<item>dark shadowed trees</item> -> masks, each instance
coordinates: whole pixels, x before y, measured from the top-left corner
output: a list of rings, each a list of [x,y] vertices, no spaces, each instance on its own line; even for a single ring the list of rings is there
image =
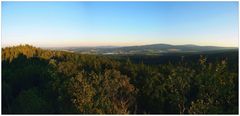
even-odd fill
[[[228,56],[233,58],[217,60],[213,62],[204,56],[197,56],[200,61],[176,60],[173,62],[169,62],[158,64],[157,59],[153,60],[147,58],[143,60],[152,60],[150,61],[136,61],[129,59],[119,61],[109,57],[97,55],[87,55],[58,51],[45,50],[28,45],[19,45],[21,46],[7,47],[2,49],[2,114],[14,114],[19,113],[24,114],[29,113],[33,114],[40,113],[54,113],[73,114],[77,113],[92,114],[160,114],[238,114],[238,72],[237,59],[231,55]]]

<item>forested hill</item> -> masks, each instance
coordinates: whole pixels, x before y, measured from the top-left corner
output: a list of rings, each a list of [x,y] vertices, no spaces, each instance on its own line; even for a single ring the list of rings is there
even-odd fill
[[[172,64],[171,62],[163,64],[154,65],[141,63],[138,64],[132,63],[131,59],[120,61],[105,56],[76,54],[68,52],[45,50],[28,45],[19,45],[21,46],[7,47],[2,49],[2,114],[31,113],[36,113],[53,114],[57,113],[72,114],[78,113],[85,114],[184,114],[238,114],[238,70],[229,70],[229,67],[239,68],[228,64],[228,58],[215,62],[208,61],[207,57],[203,55],[195,62],[182,61]],[[236,60],[236,66],[238,61]]]
[[[211,51],[231,50],[236,50],[239,48],[235,47],[227,47],[211,46],[207,46],[189,45],[190,44],[184,45],[179,45],[161,44],[150,44],[152,45],[148,45],[130,46],[123,46],[119,47],[115,46],[108,46],[90,47],[68,47],[60,48],[62,47],[56,48],[48,48],[51,49],[62,50],[80,53],[85,54],[115,54],[121,55],[125,54],[132,55],[156,55],[172,53],[195,53]]]

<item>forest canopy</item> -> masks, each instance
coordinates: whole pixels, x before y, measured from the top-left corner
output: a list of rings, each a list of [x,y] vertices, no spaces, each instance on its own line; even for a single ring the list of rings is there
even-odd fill
[[[2,114],[73,114],[79,113],[82,114],[238,114],[238,54],[237,52],[230,56],[227,56],[219,60],[209,61],[207,56],[202,55],[198,57],[197,61],[183,60],[179,59],[173,63],[171,62],[149,64],[145,62],[138,63],[129,57],[124,60],[117,60],[116,58],[100,55],[94,55],[80,54],[61,51],[48,50],[34,47],[30,45],[21,45],[17,46],[2,48]],[[234,61],[229,57],[234,57]]]

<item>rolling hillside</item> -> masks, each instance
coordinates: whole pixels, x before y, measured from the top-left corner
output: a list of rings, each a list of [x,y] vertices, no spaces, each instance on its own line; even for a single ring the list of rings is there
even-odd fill
[[[153,44],[151,45],[132,46],[128,46],[118,47],[111,46],[89,47],[76,47],[58,48],[50,48],[53,49],[62,50],[66,51],[75,52],[86,54],[148,54],[150,55],[168,53],[192,53],[201,52],[212,51],[221,50],[238,49],[234,47],[228,47],[210,46],[205,46],[189,45],[179,45],[161,44]]]

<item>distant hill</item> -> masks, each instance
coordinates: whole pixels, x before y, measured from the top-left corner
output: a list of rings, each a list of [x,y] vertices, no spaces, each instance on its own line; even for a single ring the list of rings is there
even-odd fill
[[[133,46],[118,47],[110,46],[111,47],[106,46],[102,47],[103,46],[97,47],[73,47],[61,48],[57,48],[58,50],[62,50],[66,51],[75,52],[86,54],[148,54],[150,55],[168,53],[191,53],[200,52],[211,51],[222,50],[239,49],[236,47],[227,47],[211,46],[207,46],[189,45],[191,44],[183,45],[179,45],[161,44],[153,44],[149,45]]]

